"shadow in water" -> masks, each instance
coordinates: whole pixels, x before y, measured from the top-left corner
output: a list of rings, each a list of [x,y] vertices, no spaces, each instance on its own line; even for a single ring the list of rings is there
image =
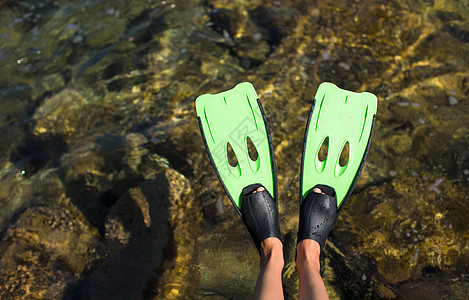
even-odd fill
[[[77,167],[80,173],[78,176],[73,175],[67,176],[72,179],[65,180],[65,185],[67,190],[67,194],[78,208],[82,211],[92,225],[96,227],[103,236],[105,230],[104,225],[105,219],[111,208],[121,196],[125,194],[127,190],[138,185],[142,180],[141,176],[127,170],[124,160],[126,153],[126,142],[124,136],[105,135],[95,139],[93,148],[90,153],[86,152],[83,158],[79,153],[77,163],[85,166],[83,167]],[[113,176],[109,177],[101,174],[117,174],[123,171],[126,176]],[[83,171],[81,168],[87,168]],[[88,164],[86,160],[90,161]]]
[[[106,232],[104,242],[104,251],[101,262],[84,278],[68,286],[64,299],[141,299],[147,283],[155,282],[158,278],[158,268],[160,268],[165,257],[165,251],[168,251],[172,233],[169,223],[170,218],[169,183],[164,175],[160,174],[156,179],[146,181],[137,187],[133,188],[116,202],[106,220]]]

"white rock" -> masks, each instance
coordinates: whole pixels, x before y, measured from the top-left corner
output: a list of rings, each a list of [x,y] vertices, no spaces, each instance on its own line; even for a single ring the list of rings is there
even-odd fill
[[[437,178],[434,184],[431,185],[428,189],[429,191],[433,191],[439,194],[440,193],[442,192],[437,188],[440,183],[444,181],[443,180],[442,178]]]
[[[216,203],[216,206],[218,213],[223,214],[224,212],[224,208],[222,198],[219,198]]]
[[[330,57],[330,55],[328,51],[324,51],[321,55],[323,59],[324,60],[328,60]]]
[[[65,29],[65,30],[69,31],[67,30],[77,30],[80,28],[75,24],[68,24]]]
[[[75,36],[75,37],[72,42],[73,44],[77,44],[82,42],[83,40],[83,36],[79,35]]]
[[[458,102],[457,98],[453,96],[450,96],[449,99],[449,104],[452,105],[456,105]]]
[[[344,62],[340,62],[338,65],[342,68],[348,71],[350,70],[350,66],[346,63]]]
[[[297,116],[297,118],[296,116],[297,120],[304,122],[308,121],[307,120],[307,119],[301,116]]]

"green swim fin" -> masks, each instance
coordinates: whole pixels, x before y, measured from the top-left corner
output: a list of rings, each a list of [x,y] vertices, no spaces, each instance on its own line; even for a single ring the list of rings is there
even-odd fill
[[[364,165],[365,159],[369,149],[377,111],[377,97],[369,92],[357,93],[344,90],[331,83],[324,82],[319,87],[315,96],[308,120],[305,134],[300,179],[300,198],[302,202],[316,185],[323,185],[331,187],[336,191],[337,208],[339,212],[350,195]]]
[[[200,96],[196,99],[196,110],[200,128],[205,145],[211,161],[221,183],[238,213],[243,217],[241,206],[243,189],[254,184],[261,184],[269,193],[273,199],[277,199],[277,187],[274,157],[270,134],[266,121],[264,112],[252,83],[245,82],[237,85],[233,89],[217,94],[207,94]],[[230,160],[230,153],[235,156],[236,160]]]

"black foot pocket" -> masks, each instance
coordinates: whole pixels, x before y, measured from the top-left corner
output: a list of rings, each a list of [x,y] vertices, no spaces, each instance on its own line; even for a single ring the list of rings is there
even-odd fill
[[[336,195],[334,189],[328,186],[322,185],[316,185],[305,198],[301,204],[300,211],[298,237],[297,241],[298,243],[302,240],[307,239],[311,239],[317,241],[320,245],[322,250],[328,235],[338,215]],[[312,191],[314,188],[318,188],[325,194],[320,194]]]
[[[278,208],[277,204],[268,191],[266,190],[259,192],[255,192],[258,188],[263,186],[259,184],[254,184],[244,188],[242,192],[242,197],[241,210],[242,218],[256,246],[259,250],[261,242],[267,238],[272,237],[276,237],[280,239],[281,237],[279,225]]]

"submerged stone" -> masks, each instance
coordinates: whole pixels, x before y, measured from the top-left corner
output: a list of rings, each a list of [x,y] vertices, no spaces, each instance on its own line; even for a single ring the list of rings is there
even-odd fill
[[[467,188],[451,181],[435,177],[429,174],[423,174],[414,178],[408,179],[397,179],[379,186],[369,188],[353,197],[337,221],[342,225],[335,227],[334,236],[340,248],[357,251],[362,255],[372,259],[376,265],[377,271],[382,278],[388,283],[396,285],[407,280],[420,280],[428,268],[439,269],[443,277],[448,276],[453,272],[464,272],[469,252],[466,238],[469,233],[465,223],[462,211],[469,209],[467,202]],[[433,187],[438,183],[438,191]]]
[[[50,206],[48,207],[36,207],[30,208],[20,215],[17,221],[5,232],[0,243],[0,263],[2,267],[0,271],[0,297],[7,299],[17,298],[21,295],[33,295],[38,298],[61,298],[65,295],[68,285],[83,273],[89,270],[93,262],[98,258],[97,249],[99,241],[99,236],[97,232],[74,206]]]

